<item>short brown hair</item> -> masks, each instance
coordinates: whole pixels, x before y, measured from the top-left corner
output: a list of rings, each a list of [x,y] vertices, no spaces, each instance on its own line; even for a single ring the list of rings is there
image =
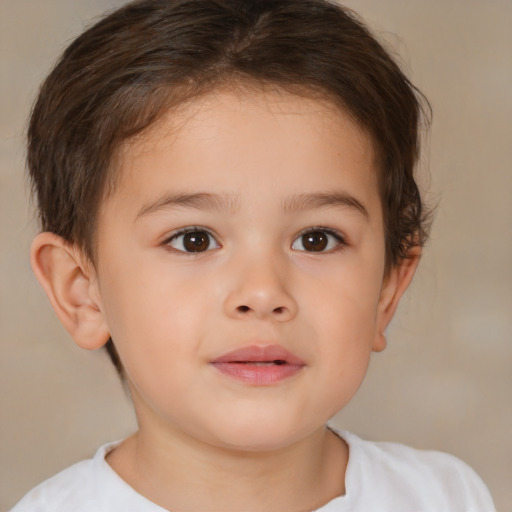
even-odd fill
[[[28,168],[37,199],[42,227],[81,247],[90,260],[94,262],[94,237],[98,208],[113,182],[113,157],[124,141],[144,131],[172,107],[235,81],[272,85],[291,92],[322,97],[340,106],[370,134],[375,149],[386,234],[386,262],[395,266],[415,246],[424,244],[427,234],[424,209],[413,172],[418,158],[422,105],[429,105],[403,73],[395,61],[352,11],[328,0],[139,0],[130,3],[102,19],[77,38],[66,50],[42,86],[33,110],[28,131]],[[119,370],[120,364],[111,342],[106,346]]]

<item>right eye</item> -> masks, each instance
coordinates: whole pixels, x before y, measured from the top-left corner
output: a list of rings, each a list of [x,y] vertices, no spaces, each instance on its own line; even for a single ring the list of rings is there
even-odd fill
[[[206,230],[194,228],[182,230],[171,237],[165,244],[181,252],[190,253],[199,253],[214,249],[221,247],[220,246],[214,237]]]

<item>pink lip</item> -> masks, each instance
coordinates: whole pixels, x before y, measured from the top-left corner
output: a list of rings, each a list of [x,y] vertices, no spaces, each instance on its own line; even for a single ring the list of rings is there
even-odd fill
[[[212,361],[211,364],[223,374],[248,384],[259,386],[271,385],[293,376],[300,372],[305,365],[304,361],[279,345],[253,345],[229,352]]]

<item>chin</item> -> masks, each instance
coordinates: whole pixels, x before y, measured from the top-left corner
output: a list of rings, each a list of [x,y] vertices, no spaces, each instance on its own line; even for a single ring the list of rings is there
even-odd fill
[[[274,451],[283,449],[302,439],[308,435],[310,431],[294,422],[271,422],[267,417],[265,421],[257,421],[254,419],[245,422],[240,419],[223,428],[221,432],[217,431],[217,440],[216,444],[235,451],[252,452]]]

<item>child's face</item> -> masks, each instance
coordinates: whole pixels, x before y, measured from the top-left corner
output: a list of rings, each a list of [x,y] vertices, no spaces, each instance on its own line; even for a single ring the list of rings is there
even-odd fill
[[[371,351],[384,349],[381,333],[390,317],[385,310],[390,291],[386,291],[384,230],[373,151],[368,137],[344,114],[322,103],[284,94],[262,92],[247,96],[219,92],[185,107],[179,116],[165,120],[123,152],[117,189],[100,210],[98,233],[98,303],[126,370],[141,428],[160,428],[188,434],[201,441],[225,447],[260,449],[282,447],[315,431],[346,404],[355,393],[367,369]],[[249,364],[234,361],[252,359],[285,359],[287,364]],[[249,346],[248,352],[222,357]],[[274,345],[268,353],[254,349]],[[279,353],[279,347],[295,356]]]

